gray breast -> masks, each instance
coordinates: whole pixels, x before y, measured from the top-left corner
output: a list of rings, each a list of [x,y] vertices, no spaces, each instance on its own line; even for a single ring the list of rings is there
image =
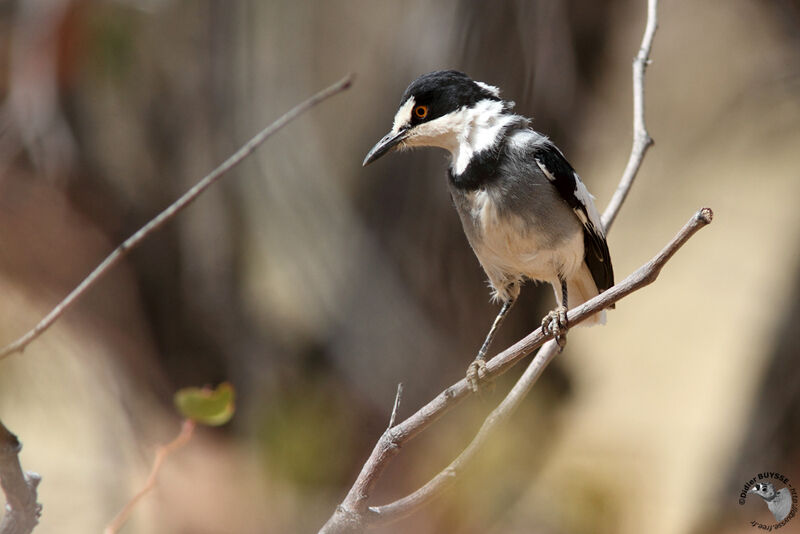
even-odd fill
[[[533,159],[525,158],[522,151],[509,151],[509,156],[502,162],[497,176],[492,181],[473,191],[458,189],[451,185],[451,194],[467,236],[474,249],[485,237],[486,217],[495,218],[497,224],[507,225],[510,232],[516,233],[521,240],[531,241],[534,246],[545,249],[556,249],[582,230],[579,220],[541,171]]]

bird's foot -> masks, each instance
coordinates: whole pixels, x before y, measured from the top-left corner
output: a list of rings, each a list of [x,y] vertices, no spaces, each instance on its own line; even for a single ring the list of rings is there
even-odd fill
[[[487,372],[485,358],[477,357],[474,361],[470,363],[466,373],[466,379],[474,394],[481,392],[487,383]]]
[[[559,350],[563,349],[566,343],[567,321],[567,307],[561,306],[550,312],[542,319],[542,331],[553,335],[555,340],[559,347]]]

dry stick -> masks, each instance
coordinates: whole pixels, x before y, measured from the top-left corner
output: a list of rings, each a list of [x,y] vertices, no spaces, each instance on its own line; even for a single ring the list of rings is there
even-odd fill
[[[112,521],[106,527],[103,532],[105,534],[113,534],[117,533],[127,520],[130,514],[141,499],[154,488],[157,476],[160,470],[162,464],[168,455],[183,447],[192,437],[196,424],[194,420],[188,419],[183,422],[181,430],[177,437],[167,444],[158,448],[151,471],[142,489],[129,501]]]
[[[633,62],[632,68],[633,84],[633,137],[631,153],[619,184],[602,217],[602,224],[607,234],[629,192],[640,167],[646,152],[653,144],[653,140],[648,133],[645,123],[644,77],[646,68],[648,64],[654,37],[658,25],[657,16],[657,8],[658,0],[648,0],[648,10],[646,26],[639,51]]]
[[[402,400],[403,387],[403,383],[398,383],[396,395],[393,408],[391,414],[388,429],[390,429],[394,426],[399,406]]]
[[[351,87],[354,76],[351,74],[338,82],[319,92],[290,110],[256,135],[219,166],[201,180],[181,197],[151,220],[121,244],[98,265],[95,269],[32,329],[15,341],[0,350],[0,360],[14,353],[23,351],[27,345],[49,328],[64,312],[109,270],[123,259],[131,250],[173,218],[220,178],[240,163],[272,135],[302,114],[323,101]]]
[[[0,485],[6,497],[6,512],[0,523],[0,534],[29,534],[38,523],[42,508],[37,502],[37,487],[41,479],[38,474],[31,472],[23,472],[20,464],[18,455],[22,447],[17,437],[6,428],[0,420]]]
[[[486,419],[474,439],[451,464],[422,487],[408,496],[386,505],[370,508],[370,523],[391,521],[407,515],[437,496],[448,486],[455,482],[455,478],[462,469],[475,455],[487,439],[494,428],[509,418],[553,358],[558,354],[557,350],[544,350],[539,352],[509,393],[500,404]],[[656,256],[620,283],[569,312],[568,323],[573,326],[628,295],[654,282],[665,264],[695,233],[712,221],[713,213],[709,208],[703,208],[696,213],[664,249]],[[535,347],[543,343],[547,337],[540,329],[530,335],[529,343]]]
[[[403,443],[414,437],[472,393],[467,381],[463,379],[448,388],[414,414],[394,428],[389,428],[379,440],[344,500],[320,532],[346,532],[364,528],[367,522],[367,499],[386,465]],[[632,150],[619,184],[602,217],[605,232],[609,231],[637,175],[646,152],[653,142],[646,129],[644,111],[644,77],[657,27],[657,0],[649,0],[646,26],[639,51],[633,62],[633,96],[634,110]],[[532,351],[537,345],[530,345],[535,332],[486,363],[488,380],[503,373]],[[530,379],[534,368],[539,368],[539,374],[557,353],[557,345],[553,342],[547,342],[541,349],[509,395],[513,395],[523,381]],[[372,510],[380,510],[381,506]],[[538,373],[532,379],[538,378]]]

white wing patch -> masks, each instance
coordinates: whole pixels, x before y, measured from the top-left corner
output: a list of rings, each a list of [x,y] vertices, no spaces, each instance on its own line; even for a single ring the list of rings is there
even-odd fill
[[[601,219],[594,203],[594,198],[589,192],[581,180],[577,173],[573,172],[573,176],[575,183],[575,189],[573,193],[575,197],[585,210],[577,209],[573,210],[583,225],[585,226],[590,222],[597,232],[604,235]],[[543,162],[538,158],[534,158],[538,166],[545,176],[551,182],[555,182],[556,178]]]
[[[535,160],[537,164],[540,169],[545,175],[546,178],[551,182],[555,182],[556,178],[542,162],[539,158],[535,158]]]
[[[574,175],[576,186],[574,193],[575,196],[585,208],[588,215],[589,221],[594,225],[595,229],[600,235],[604,235],[604,231],[599,213],[594,203],[594,199],[576,173]],[[583,214],[579,214],[582,223],[586,224]]]

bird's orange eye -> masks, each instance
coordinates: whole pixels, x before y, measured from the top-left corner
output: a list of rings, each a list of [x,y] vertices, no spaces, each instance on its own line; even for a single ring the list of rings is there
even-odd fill
[[[414,108],[414,113],[416,117],[420,119],[424,119],[427,116],[428,112],[428,106],[423,105],[419,105]]]

